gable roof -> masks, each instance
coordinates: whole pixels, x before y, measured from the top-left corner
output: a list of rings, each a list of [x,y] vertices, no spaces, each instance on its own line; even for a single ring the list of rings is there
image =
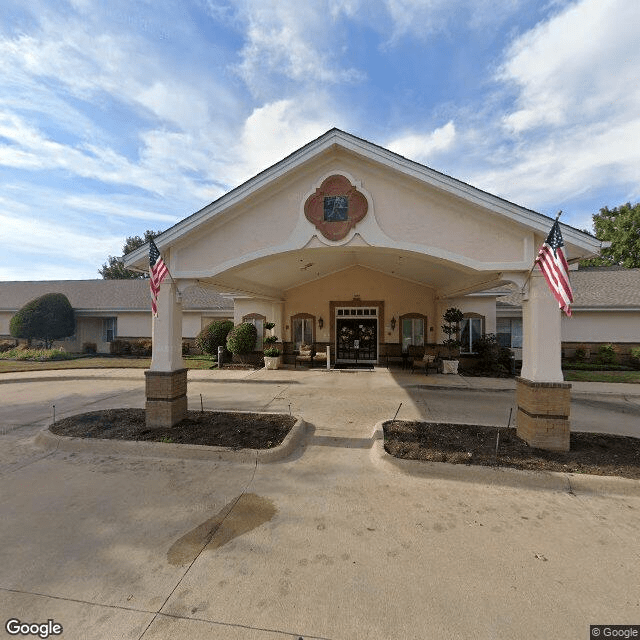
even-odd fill
[[[574,298],[572,309],[579,310],[640,310],[640,269],[627,269],[620,267],[582,267],[577,270],[569,272]],[[498,307],[521,307],[521,301],[519,292],[497,299]]]
[[[332,148],[341,148],[418,180],[511,219],[546,235],[554,219],[513,203],[407,158],[380,146],[336,128],[333,128],[283,159],[171,227],[155,238],[155,242],[161,250],[199,226],[293,170]],[[594,253],[599,250],[601,243],[592,235],[561,223],[565,243],[573,243]],[[126,267],[147,268],[148,244],[123,257]]]
[[[25,281],[16,281],[0,282],[0,311],[17,311],[28,302],[47,293],[62,293],[68,298],[74,310],[95,312],[138,311],[150,311],[150,302],[149,281],[141,279],[119,280],[110,280],[96,279],[91,280]],[[187,288],[183,296],[183,309],[188,310],[215,309],[233,309],[233,301],[208,288],[195,286]]]

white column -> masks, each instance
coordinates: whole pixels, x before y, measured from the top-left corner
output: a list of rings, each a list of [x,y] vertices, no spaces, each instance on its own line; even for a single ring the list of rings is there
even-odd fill
[[[523,363],[521,377],[534,382],[564,382],[561,366],[561,312],[557,302],[551,293],[542,274],[534,272],[529,281],[529,290],[528,299],[523,300]]]
[[[182,306],[177,297],[177,286],[167,279],[162,283],[157,302],[158,316],[153,318],[152,329],[152,339],[153,345],[150,371],[156,371],[169,372],[178,370],[184,367],[182,355]]]

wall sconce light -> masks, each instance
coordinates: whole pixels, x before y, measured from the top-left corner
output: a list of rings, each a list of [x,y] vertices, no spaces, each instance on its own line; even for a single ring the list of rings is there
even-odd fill
[[[318,325],[320,329],[322,329],[324,324],[324,322],[322,316],[320,316],[318,320]]]
[[[395,330],[396,325],[396,321],[395,316],[393,316],[390,322],[390,324],[392,331]]]

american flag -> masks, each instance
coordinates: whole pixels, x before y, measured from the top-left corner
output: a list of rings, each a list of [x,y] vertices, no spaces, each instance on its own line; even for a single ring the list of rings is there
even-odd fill
[[[150,285],[151,297],[152,313],[154,317],[157,317],[157,297],[160,290],[160,285],[168,273],[168,270],[162,258],[158,249],[153,240],[150,240],[149,258],[150,268]]]
[[[564,244],[558,220],[556,220],[546,240],[539,251],[536,261],[546,280],[552,293],[567,316],[571,316],[570,304],[574,301],[568,273],[568,265],[563,250]]]

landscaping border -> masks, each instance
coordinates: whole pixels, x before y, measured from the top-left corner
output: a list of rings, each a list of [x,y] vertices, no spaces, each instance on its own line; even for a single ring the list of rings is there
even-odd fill
[[[412,476],[452,481],[480,483],[489,485],[566,492],[573,494],[582,493],[604,495],[640,496],[640,480],[611,476],[604,476],[546,471],[521,470],[508,467],[490,467],[478,465],[401,459],[391,455],[384,448],[384,436],[383,425],[390,420],[386,419],[376,423],[371,437],[373,442],[371,456],[374,464],[387,470],[399,472]]]
[[[296,422],[279,446],[268,449],[243,449],[237,450],[226,447],[157,442],[73,437],[56,435],[51,432],[48,425],[35,436],[35,444],[46,449],[80,453],[90,453],[104,455],[114,454],[128,456],[193,460],[216,462],[222,461],[243,463],[254,462],[270,463],[279,461],[291,455],[303,441],[307,428],[306,422],[300,416],[296,416]],[[227,413],[244,413],[236,411],[228,411]]]

